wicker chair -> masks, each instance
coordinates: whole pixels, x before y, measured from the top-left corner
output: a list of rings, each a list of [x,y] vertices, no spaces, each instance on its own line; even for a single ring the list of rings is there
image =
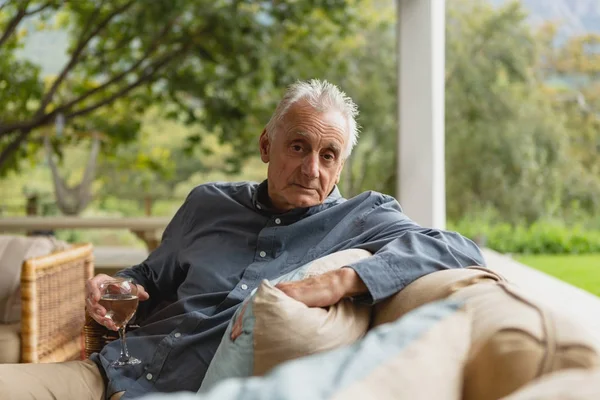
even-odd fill
[[[119,338],[118,332],[110,330],[102,325],[99,324],[89,316],[86,311],[85,325],[83,329],[84,335],[84,354],[87,359],[92,353],[100,352],[105,345]],[[127,332],[137,329],[138,325],[131,324],[126,327]]]
[[[49,255],[26,260],[23,265],[21,276],[21,302],[22,309],[21,332],[21,361],[25,363],[43,363],[82,359],[84,355],[82,332],[85,320],[84,306],[85,300],[85,282],[94,275],[93,248],[92,244],[82,244]]]

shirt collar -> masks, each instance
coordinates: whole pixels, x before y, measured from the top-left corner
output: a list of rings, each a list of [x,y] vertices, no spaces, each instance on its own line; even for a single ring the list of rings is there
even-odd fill
[[[268,180],[265,180],[257,186],[253,194],[252,201],[255,208],[260,211],[271,214],[282,214],[272,207],[268,194]],[[297,214],[302,214],[307,212],[311,213],[320,209],[325,205],[333,204],[343,198],[336,184],[332,191],[322,204],[311,207],[303,208],[299,208],[288,211],[288,213]]]

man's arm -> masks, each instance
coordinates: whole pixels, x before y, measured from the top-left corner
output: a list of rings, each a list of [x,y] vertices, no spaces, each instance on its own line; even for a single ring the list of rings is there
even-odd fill
[[[402,211],[396,200],[389,196],[382,196],[380,205],[374,208],[365,218],[365,243],[357,247],[371,251],[373,256],[349,265],[358,275],[368,289],[368,295],[359,299],[371,303],[376,303],[398,292],[417,279],[434,271],[471,266],[484,266],[485,262],[480,250],[472,241],[457,233],[453,232],[421,227],[408,218]]]
[[[362,242],[358,247],[372,252],[373,256],[354,263],[338,270],[297,282],[282,283],[276,286],[290,296],[310,306],[324,306],[333,304],[345,297],[355,297],[360,300],[371,304],[382,300],[396,293],[415,280],[425,275],[439,270],[477,265],[484,266],[484,259],[478,247],[470,240],[457,233],[420,227],[408,218],[394,199],[388,196],[382,196],[379,203],[364,218],[364,230],[362,234]]]

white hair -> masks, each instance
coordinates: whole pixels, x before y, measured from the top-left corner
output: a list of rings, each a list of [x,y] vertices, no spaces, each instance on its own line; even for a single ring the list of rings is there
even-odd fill
[[[286,113],[292,105],[302,100],[306,101],[316,110],[320,112],[324,112],[332,109],[341,113],[347,121],[348,139],[346,148],[342,157],[347,158],[351,153],[353,148],[357,143],[359,131],[355,118],[358,114],[358,107],[349,96],[348,96],[335,85],[323,80],[313,79],[309,81],[299,81],[289,86],[286,92],[266,126],[268,137],[272,140],[276,130],[277,125],[283,120]]]

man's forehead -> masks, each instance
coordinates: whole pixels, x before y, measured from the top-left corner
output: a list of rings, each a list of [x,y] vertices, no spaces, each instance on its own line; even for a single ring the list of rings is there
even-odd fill
[[[347,129],[347,121],[341,112],[333,109],[325,111],[321,111],[315,110],[312,106],[303,104],[298,105],[294,104],[283,117],[283,125],[287,125],[288,129],[302,131],[313,131],[312,127],[323,129],[323,127],[332,128],[339,130],[341,130],[344,134]]]
[[[317,119],[321,120],[321,123],[325,123],[329,125],[338,125],[343,126],[347,123],[346,119],[340,111],[334,109],[320,110],[316,109],[309,103],[305,100],[302,100],[291,105],[287,112],[284,115],[283,120],[297,120],[304,121],[308,119]]]

